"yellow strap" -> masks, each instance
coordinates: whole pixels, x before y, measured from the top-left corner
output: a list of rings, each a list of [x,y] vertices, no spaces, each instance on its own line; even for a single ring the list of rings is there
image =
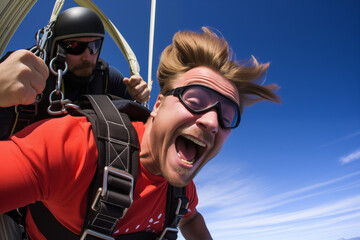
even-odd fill
[[[13,135],[14,131],[18,121],[19,113],[20,112],[16,111],[16,116],[15,121],[13,125],[12,129],[10,133],[10,136]]]

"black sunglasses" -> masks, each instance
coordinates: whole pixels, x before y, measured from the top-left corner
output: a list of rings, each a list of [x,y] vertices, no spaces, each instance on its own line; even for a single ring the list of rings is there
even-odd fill
[[[80,55],[81,54],[88,48],[90,52],[91,55],[97,54],[99,52],[101,45],[102,41],[103,40],[99,39],[91,42],[71,41],[61,42],[60,43],[64,49],[65,49],[68,54],[76,55]]]
[[[231,129],[235,128],[239,125],[241,117],[239,105],[235,101],[230,98],[211,88],[207,86],[199,84],[193,84],[185,86],[176,88],[169,91],[164,94],[164,96],[172,95],[178,97],[182,103],[190,112],[198,114],[205,113],[209,111],[214,108],[216,109],[220,126],[225,129]]]

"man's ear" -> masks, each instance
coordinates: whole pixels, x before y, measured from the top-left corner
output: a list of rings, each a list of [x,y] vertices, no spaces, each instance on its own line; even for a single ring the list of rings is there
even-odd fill
[[[152,112],[150,114],[151,117],[155,117],[156,116],[161,104],[162,99],[163,101],[164,96],[161,94],[159,94],[153,108]]]

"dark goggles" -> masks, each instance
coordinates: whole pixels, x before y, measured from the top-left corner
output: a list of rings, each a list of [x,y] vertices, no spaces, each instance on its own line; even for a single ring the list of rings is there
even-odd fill
[[[71,41],[61,42],[61,44],[64,48],[68,54],[77,55],[79,55],[83,53],[86,49],[87,47],[89,50],[91,55],[97,54],[99,51],[101,46],[102,40],[103,39],[99,39],[91,42]]]
[[[164,94],[164,96],[172,95],[178,97],[182,103],[190,112],[198,114],[206,113],[207,112],[214,108],[216,109],[219,123],[222,128],[227,129],[231,129],[235,128],[239,125],[241,117],[239,105],[235,101],[228,97],[218,92],[211,88],[204,85],[198,84],[189,85],[173,89]]]

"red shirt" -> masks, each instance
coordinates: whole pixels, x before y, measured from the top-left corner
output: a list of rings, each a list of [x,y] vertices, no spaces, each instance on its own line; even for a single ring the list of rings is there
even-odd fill
[[[18,133],[9,140],[0,142],[0,209],[1,213],[39,201],[43,202],[60,223],[75,233],[79,235],[83,224],[86,208],[88,188],[96,170],[97,162],[97,150],[90,124],[85,117],[76,117],[66,116],[66,117],[42,121],[28,127]],[[113,236],[127,233],[145,231],[160,232],[163,227],[165,212],[167,184],[166,178],[150,174],[140,163],[134,195],[134,201],[124,218],[120,220]],[[195,209],[198,202],[195,186],[192,181],[186,188],[186,194],[190,200],[189,212],[185,217],[190,216]],[[45,239],[37,229],[29,213],[26,220],[26,228],[32,240]],[[145,128],[143,123],[135,122],[133,124],[139,136],[139,142],[141,142]]]

